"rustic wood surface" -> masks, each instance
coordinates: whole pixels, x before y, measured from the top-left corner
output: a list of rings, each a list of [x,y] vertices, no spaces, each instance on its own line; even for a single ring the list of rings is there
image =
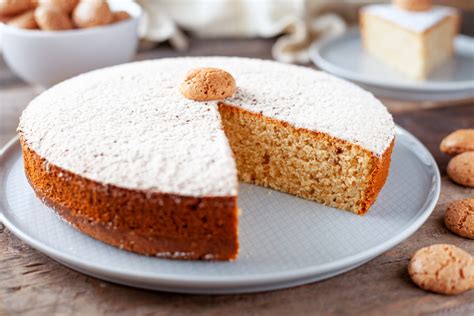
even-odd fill
[[[411,282],[407,272],[407,264],[412,254],[421,247],[437,243],[449,243],[460,247],[474,255],[474,241],[452,235],[443,225],[442,218],[447,205],[450,201],[474,196],[474,190],[455,185],[446,178],[445,169],[448,157],[439,152],[438,146],[441,139],[450,132],[459,128],[474,127],[474,100],[468,100],[457,105],[445,104],[441,107],[431,103],[403,103],[385,100],[386,104],[394,115],[396,123],[411,131],[426,145],[435,157],[443,174],[442,193],[435,210],[426,223],[411,237],[396,247],[359,268],[328,280],[290,289],[256,294],[211,296],[174,294],[141,290],[113,284],[84,275],[61,265],[23,243],[0,224],[0,315],[192,315],[223,315],[227,314],[262,315],[320,314],[413,315],[421,314],[440,315],[474,315],[474,291],[451,297],[426,292],[419,289]],[[20,112],[38,92],[15,77],[0,60],[0,146],[4,145],[14,134]],[[189,55],[233,55],[266,58],[270,58],[271,40],[193,40]],[[179,55],[168,47],[162,46],[154,49],[141,52],[137,58],[144,59]]]

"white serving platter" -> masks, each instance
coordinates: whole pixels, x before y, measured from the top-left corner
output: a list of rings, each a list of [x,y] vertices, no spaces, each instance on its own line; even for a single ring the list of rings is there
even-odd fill
[[[355,268],[397,245],[416,231],[426,220],[431,213],[438,199],[440,190],[440,177],[438,168],[431,154],[415,137],[398,126],[389,178],[377,201],[366,215],[361,217],[286,194],[247,184],[241,184],[239,203],[243,211],[239,224],[241,249],[239,257],[235,262],[214,262],[178,261],[142,256],[118,249],[86,236],[65,223],[49,208],[36,198],[24,175],[21,151],[17,139],[11,141],[2,151],[0,162],[0,219],[9,230],[29,245],[71,268],[95,277],[117,283],[148,289],[187,293],[218,294],[253,292],[280,289],[313,282],[331,277]]]

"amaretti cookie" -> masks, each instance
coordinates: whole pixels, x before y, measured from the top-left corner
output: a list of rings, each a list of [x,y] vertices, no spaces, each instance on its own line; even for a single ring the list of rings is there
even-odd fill
[[[448,295],[458,294],[474,288],[474,259],[470,254],[459,248],[453,245],[445,244],[438,244],[422,248],[415,253],[410,261],[408,269],[411,279],[421,288],[425,290]]]
[[[455,182],[461,185],[468,187],[474,187],[474,151],[470,151],[468,152],[464,152],[452,158],[449,162],[447,168],[447,173],[450,178]]]
[[[461,129],[453,132],[447,136],[443,139],[440,145],[440,150],[445,153],[449,155],[453,156],[469,151],[474,151],[474,129]]]
[[[225,71],[217,68],[206,67],[204,68],[197,68],[188,72],[184,80],[180,85],[180,89],[184,97],[192,100],[201,101],[222,100],[232,96],[235,92],[236,86],[235,80],[232,75]]]
[[[445,213],[444,220],[446,226],[449,230],[458,235],[467,238],[474,239],[474,198],[460,200],[450,203]]]

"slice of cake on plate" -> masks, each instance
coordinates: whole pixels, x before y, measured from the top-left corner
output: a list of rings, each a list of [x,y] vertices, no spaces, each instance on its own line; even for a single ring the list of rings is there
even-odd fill
[[[456,9],[440,6],[431,6],[431,1],[425,0],[395,0],[393,4],[376,4],[363,7],[360,13],[360,26],[363,45],[364,49],[371,55],[409,77],[415,79],[425,79],[431,71],[445,62],[453,55],[453,41],[458,32],[459,24],[459,17]]]

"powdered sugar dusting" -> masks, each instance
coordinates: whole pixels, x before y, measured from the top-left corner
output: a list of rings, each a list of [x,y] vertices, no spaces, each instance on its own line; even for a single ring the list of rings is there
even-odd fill
[[[442,20],[448,16],[456,15],[457,11],[453,8],[441,6],[434,6],[431,10],[423,11],[411,11],[400,9],[394,5],[386,4],[375,4],[363,8],[364,11],[383,18],[415,32],[423,32]]]
[[[266,116],[289,122],[294,126],[327,133],[331,135],[359,145],[380,156],[390,144],[395,133],[393,119],[384,106],[370,93],[346,81],[334,77],[328,74],[303,67],[281,64],[269,61],[248,60],[244,68],[237,64],[233,69],[226,65],[237,81],[237,91],[234,97],[225,101],[225,103],[236,105],[251,111],[260,113]]]
[[[237,194],[237,172],[230,148],[222,129],[216,102],[198,102],[186,99],[180,94],[178,88],[187,71],[193,68],[205,66],[222,68],[234,76],[238,86],[236,95],[225,102],[275,118],[287,121],[296,126],[326,133],[357,144],[379,155],[388,147],[394,136],[394,124],[391,116],[382,104],[369,93],[349,83],[326,74],[306,68],[253,59],[216,57],[203,58],[177,58],[133,63],[91,72],[66,81],[48,90],[31,102],[21,117],[19,129],[31,148],[54,165],[96,181],[127,188],[195,196],[224,196]]]

